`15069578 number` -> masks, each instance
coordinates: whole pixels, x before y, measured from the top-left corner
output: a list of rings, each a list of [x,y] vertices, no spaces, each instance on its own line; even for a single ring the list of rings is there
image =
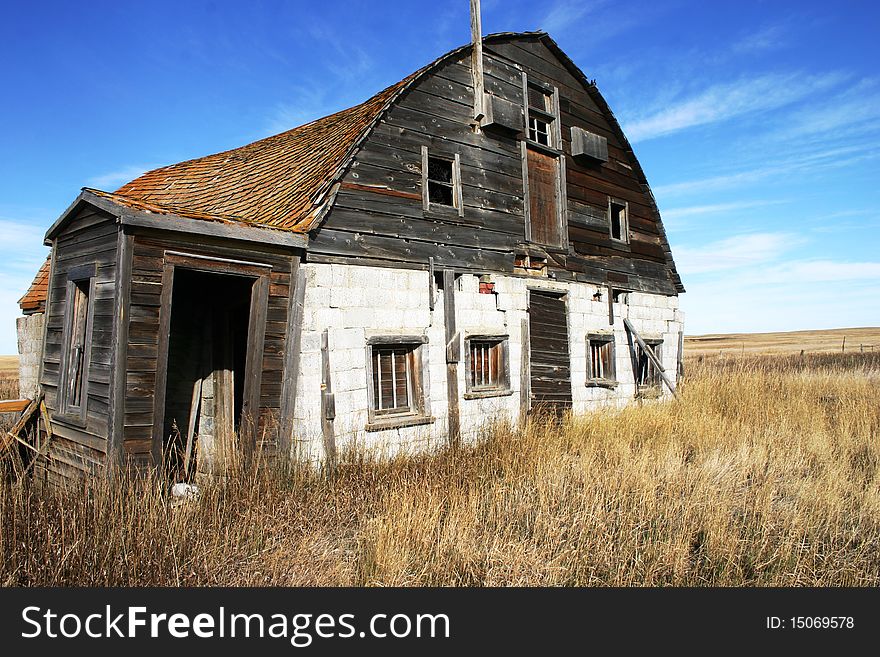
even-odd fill
[[[846,616],[835,617],[819,616],[794,616],[789,619],[791,629],[850,629],[854,628],[854,618]]]

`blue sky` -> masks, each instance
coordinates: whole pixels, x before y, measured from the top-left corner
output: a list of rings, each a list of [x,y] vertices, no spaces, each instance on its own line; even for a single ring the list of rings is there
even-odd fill
[[[803,329],[880,324],[880,11],[872,2],[649,1],[483,0],[483,32],[546,29],[603,92],[632,142],[657,199],[687,292],[682,299],[688,333]],[[41,236],[85,185],[112,190],[147,169],[241,145],[357,103],[469,39],[468,0],[449,2],[352,1],[294,2],[52,2],[7,4],[0,28],[2,155],[0,159],[0,353],[15,353],[16,304],[45,255]]]

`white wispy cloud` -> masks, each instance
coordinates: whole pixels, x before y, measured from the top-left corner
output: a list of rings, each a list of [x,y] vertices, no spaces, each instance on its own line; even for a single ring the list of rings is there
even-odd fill
[[[749,183],[768,180],[779,176],[804,175],[825,170],[841,168],[880,157],[880,145],[859,143],[826,150],[809,152],[799,155],[784,153],[781,158],[767,165],[725,174],[653,187],[654,194],[659,198],[703,193],[732,188]]]
[[[87,180],[88,186],[109,191],[113,191],[122,185],[138,177],[147,171],[155,168],[159,165],[152,165],[137,164],[133,165],[128,165],[118,169],[94,176]]]
[[[832,98],[819,98],[798,108],[787,115],[783,126],[774,132],[774,137],[779,140],[801,140],[806,137],[817,136],[822,140],[833,140],[838,141],[871,132],[880,132],[880,79],[865,78],[834,94]]]
[[[849,261],[830,259],[797,259],[779,262],[776,258],[750,266],[692,276],[685,280],[689,292],[682,297],[682,306],[687,314],[687,331],[691,334],[725,332],[815,329],[851,326],[876,326],[880,311],[880,261]]]
[[[778,199],[774,200],[759,200],[689,206],[665,209],[660,212],[664,222],[668,220],[675,221],[688,218],[697,217],[702,217],[707,215],[730,212],[772,205],[787,203],[788,201],[784,199]]]
[[[591,1],[575,0],[560,0],[551,6],[550,10],[539,22],[540,28],[551,34],[559,34],[566,30],[583,17],[596,11],[608,3],[608,0],[595,0]]]
[[[778,258],[784,253],[803,243],[803,239],[793,234],[780,232],[766,232],[737,235],[698,247],[686,246],[677,246],[674,250],[677,267],[683,276],[728,270],[751,266],[759,263],[772,261]]]
[[[781,24],[775,24],[762,27],[750,32],[742,37],[731,46],[731,50],[735,53],[742,54],[750,54],[763,53],[770,50],[774,50],[785,46],[788,42],[788,26]]]
[[[817,75],[798,73],[774,73],[713,85],[690,97],[681,100],[641,118],[634,118],[624,121],[624,130],[631,142],[642,141],[670,134],[684,129],[728,120],[735,117],[777,109],[838,85],[846,79],[847,74],[834,72]]]
[[[7,355],[16,353],[15,318],[21,314],[17,301],[26,291],[46,256],[48,248],[43,245],[43,237],[46,229],[51,222],[47,221],[24,221],[0,217],[0,354]]]

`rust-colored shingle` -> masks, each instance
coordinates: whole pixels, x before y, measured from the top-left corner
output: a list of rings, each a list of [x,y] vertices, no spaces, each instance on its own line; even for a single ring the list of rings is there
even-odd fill
[[[45,311],[45,307],[48,289],[50,272],[50,257],[47,258],[40,268],[26,293],[18,302],[21,309],[24,314],[31,314]]]
[[[245,222],[299,232],[308,231],[313,218],[314,202],[331,183],[336,172],[395,95],[422,71],[418,71],[359,105],[282,133],[235,149],[153,170],[122,186],[111,196],[115,201],[156,212],[166,212],[193,218]]]

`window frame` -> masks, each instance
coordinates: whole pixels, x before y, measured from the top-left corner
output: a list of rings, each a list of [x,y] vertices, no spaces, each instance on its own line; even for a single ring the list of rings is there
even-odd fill
[[[586,385],[589,387],[616,387],[618,383],[617,378],[616,355],[616,340],[613,333],[589,333],[586,337],[587,380]],[[600,377],[595,376],[592,364],[593,363],[592,352],[594,343],[609,347],[610,352],[609,363],[604,376]]]
[[[83,427],[86,421],[88,400],[96,283],[96,265],[92,264],[72,269],[67,273],[65,287],[65,305],[62,336],[62,346],[58,384],[57,400],[58,412],[63,420]],[[71,359],[75,348],[73,344],[76,318],[76,301],[78,294],[82,294],[85,301],[85,308],[82,317],[82,359],[78,374],[80,378],[80,389],[78,403],[74,404],[70,398],[71,374]]]
[[[552,85],[528,78],[527,74],[523,71],[523,91],[524,139],[528,144],[556,155],[562,155],[562,149],[561,120],[558,88]],[[531,122],[533,117],[547,124],[548,144],[544,144],[537,140],[531,138]],[[539,108],[531,106],[529,90],[538,89],[549,102],[550,108]]]
[[[472,334],[465,337],[465,399],[477,399],[502,396],[506,396],[512,394],[510,379],[509,335],[503,334]],[[475,341],[485,343],[494,342],[499,351],[498,358],[498,380],[495,384],[475,386],[471,378],[472,368],[472,345]]]
[[[423,335],[376,335],[368,337],[366,346],[367,402],[368,414],[366,430],[373,431],[432,423],[435,419],[430,416],[429,403],[427,352],[427,337]],[[409,368],[407,386],[410,397],[407,412],[384,413],[375,407],[376,391],[374,381],[373,355],[376,349],[402,348],[411,348],[411,359],[408,364]]]
[[[422,167],[422,188],[423,210],[427,212],[457,212],[458,216],[463,217],[464,213],[461,179],[461,171],[460,154],[457,152],[450,156],[443,154],[429,152],[428,146],[422,145],[421,149]],[[429,185],[431,181],[428,175],[429,165],[429,159],[435,159],[449,162],[452,166],[452,189],[453,205],[430,202]],[[442,181],[433,181],[445,185],[449,184]]]
[[[659,370],[651,359],[647,355],[642,348],[640,344],[635,343],[635,368],[634,377],[637,388],[640,393],[649,392],[660,391],[662,386],[662,378]],[[662,352],[663,340],[658,338],[642,339],[651,348],[658,360],[662,362]],[[647,383],[642,383],[642,363],[644,359],[646,372],[653,372],[652,380]],[[658,346],[662,349],[658,355],[657,351]]]
[[[629,224],[630,226],[628,201],[623,200],[609,196],[606,216],[608,222],[609,236],[612,241],[621,244],[630,244]],[[612,219],[613,215],[613,208],[616,206],[622,208],[623,214],[623,220],[620,227],[620,237],[615,237],[614,235]]]
[[[561,116],[558,87],[538,80],[530,79],[527,73],[522,71],[523,113],[523,137],[520,143],[522,166],[525,236],[525,241],[537,245],[554,252],[567,253],[570,248],[568,228],[566,168],[566,158],[562,148],[563,144],[561,122]],[[555,195],[556,219],[559,239],[558,243],[550,244],[537,241],[533,237],[528,159],[529,149],[557,158],[557,170]],[[532,115],[551,120],[548,132],[551,137],[551,145],[545,145],[530,138],[530,120]],[[549,101],[550,107],[549,111],[531,107],[529,89],[539,89]]]

